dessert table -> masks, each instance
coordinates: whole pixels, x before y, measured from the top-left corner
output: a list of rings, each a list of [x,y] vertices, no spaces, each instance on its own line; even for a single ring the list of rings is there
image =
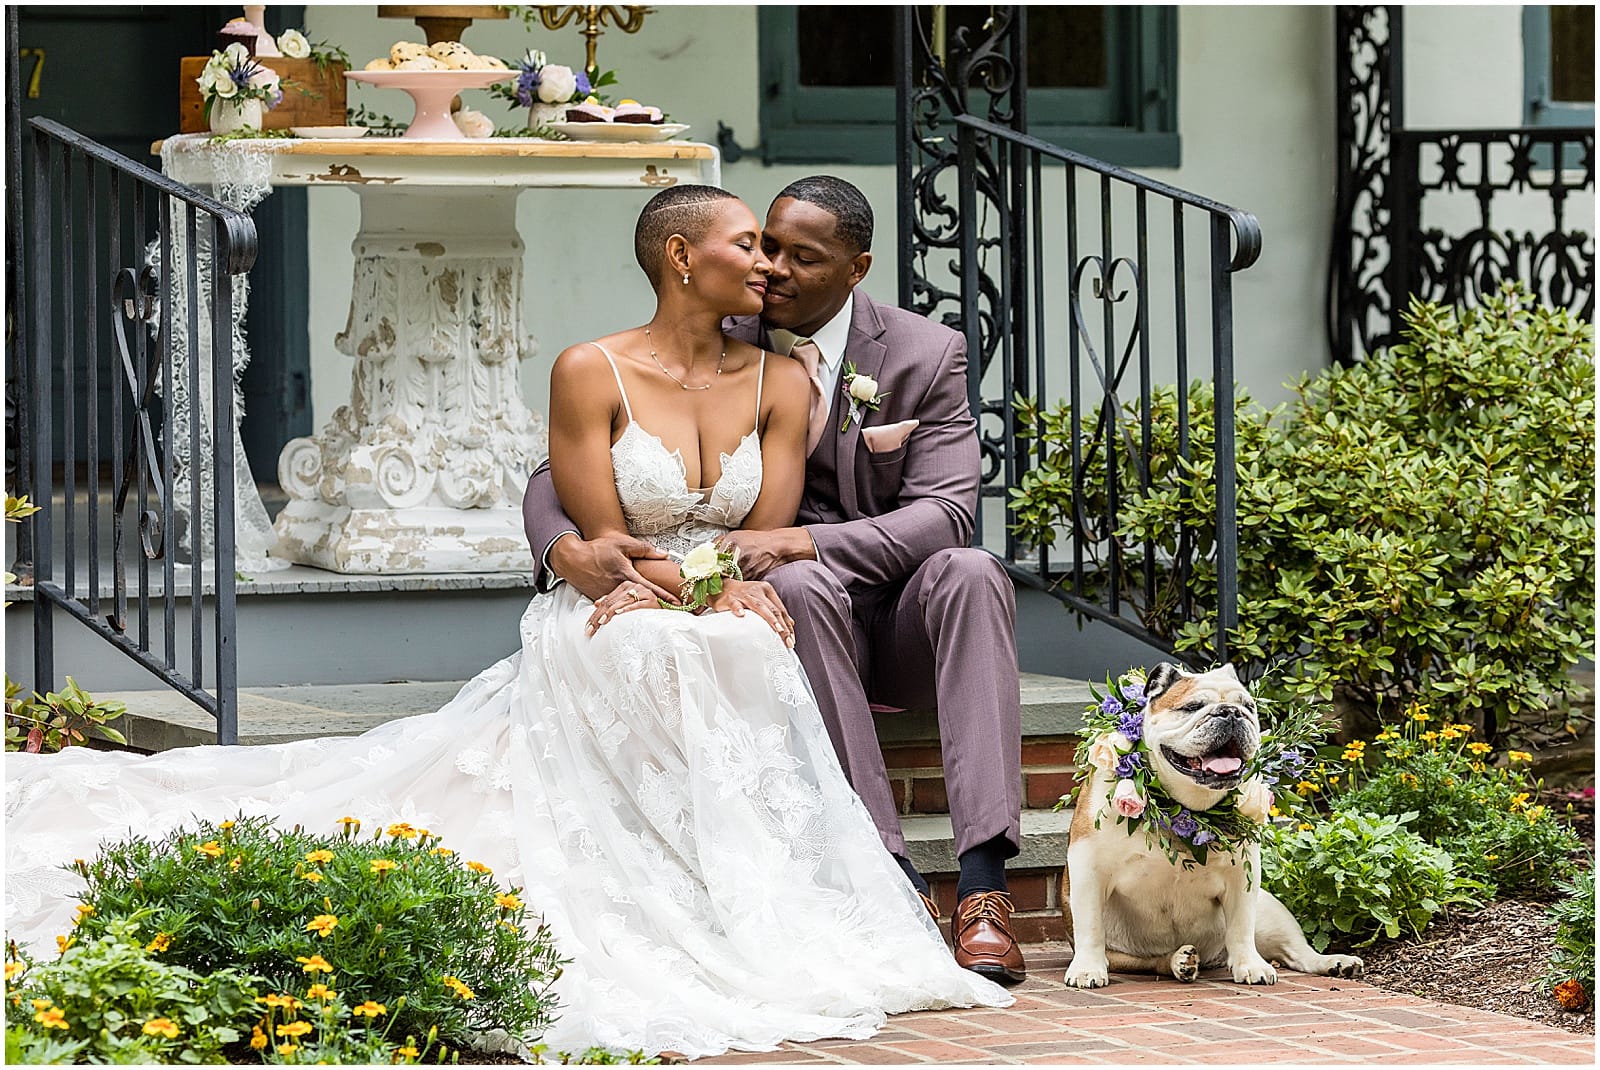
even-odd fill
[[[276,518],[274,556],[343,573],[528,571],[531,565],[519,508],[526,479],[547,451],[544,423],[522,400],[520,365],[537,351],[523,320],[522,277],[525,248],[516,228],[516,200],[528,188],[654,189],[686,181],[720,186],[720,155],[713,145],[675,141],[607,143],[505,138],[438,140],[408,138],[240,139],[213,144],[209,135],[181,135],[157,144],[167,174],[187,184],[214,187],[223,201],[251,204],[270,186],[334,187],[351,191],[360,205],[349,319],[334,345],[353,360],[351,395],[318,435],[288,441],[279,457],[279,481],[290,500]]]

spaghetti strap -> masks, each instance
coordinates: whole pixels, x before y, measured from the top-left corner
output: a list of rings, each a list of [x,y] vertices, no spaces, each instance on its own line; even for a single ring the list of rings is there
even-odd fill
[[[610,365],[617,382],[626,414],[630,423],[634,421],[632,412],[620,374],[612,354],[603,346],[596,342],[589,343],[601,351]]]
[[[760,426],[761,403],[766,357],[766,351],[761,351],[758,372],[758,381],[755,418],[756,417],[755,430],[759,432]]]

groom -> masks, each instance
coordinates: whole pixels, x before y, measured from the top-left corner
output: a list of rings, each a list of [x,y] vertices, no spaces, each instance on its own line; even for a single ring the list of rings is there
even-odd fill
[[[996,558],[969,546],[978,502],[979,448],[967,395],[965,344],[962,336],[921,316],[875,302],[857,287],[870,269],[873,214],[860,190],[839,178],[817,175],[791,183],[772,203],[761,242],[772,265],[762,315],[727,321],[728,334],[802,361],[810,375],[812,402],[805,489],[796,528],[732,532],[722,541],[738,548],[744,576],[771,583],[795,623],[796,647],[843,767],[890,850],[937,919],[927,883],[910,864],[869,704],[937,708],[945,776],[960,868],[952,941],[959,964],[1005,984],[1024,979],[1024,960],[1011,928],[1003,862],[1017,853],[1020,834],[1020,711],[1013,589]],[[561,509],[543,466],[530,481],[523,508],[531,548],[542,563],[538,589],[548,589],[552,573],[595,600],[625,581],[665,593],[639,576],[631,560],[665,556],[641,541],[620,535],[585,542]]]

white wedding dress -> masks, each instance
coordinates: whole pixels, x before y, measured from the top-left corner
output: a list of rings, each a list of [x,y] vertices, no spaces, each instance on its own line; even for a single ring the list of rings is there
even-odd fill
[[[394,721],[361,735],[258,747],[199,747],[146,757],[73,748],[51,756],[7,754],[6,921],[9,936],[52,955],[55,934],[69,930],[81,880],[60,864],[95,855],[101,842],[134,833],[153,838],[200,815],[217,821],[241,811],[332,833],[347,812],[372,826],[401,820],[431,829],[464,858],[482,861],[544,916],[568,965],[555,986],[561,1008],[544,1041],[554,1050],[578,1051],[590,1045],[701,1056],[733,1049],[768,1050],[785,1040],[870,1036],[896,1011],[1011,1003],[1003,989],[958,966],[843,775],[799,662],[760,617],[650,610],[626,612],[585,637],[591,602],[565,585],[533,600],[520,621],[521,650],[479,674],[437,713]],[[739,525],[758,497],[763,476],[759,435],[752,430],[722,462],[721,477],[705,496],[688,488],[681,457],[632,419],[610,452],[629,531],[674,554]]]

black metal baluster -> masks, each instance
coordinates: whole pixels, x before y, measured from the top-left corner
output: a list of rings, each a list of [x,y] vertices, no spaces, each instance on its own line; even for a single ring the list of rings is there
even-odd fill
[[[1090,532],[1084,498],[1084,475],[1082,451],[1082,407],[1080,338],[1075,322],[1068,322],[1070,387],[1069,404],[1071,431],[1071,522],[1073,565],[1073,595],[1081,600],[1085,596],[1084,573],[1084,543]],[[1065,164],[1065,202],[1067,225],[1067,263],[1068,307],[1075,310],[1080,298],[1078,293],[1079,277],[1078,222],[1075,164]]]
[[[174,331],[178,329],[180,310],[174,308],[172,281],[174,277],[171,242],[173,225],[171,198],[163,194],[161,223],[163,267],[158,291],[164,314],[160,353],[162,398],[161,525],[161,552],[163,583],[163,612],[165,667],[170,670],[176,668],[175,573],[176,541],[174,483],[177,444],[173,429],[174,391],[173,363]],[[185,247],[187,255],[193,257],[192,243]]]
[[[1174,280],[1174,310],[1176,358],[1178,440],[1178,456],[1186,462],[1189,458],[1189,405],[1190,397],[1188,364],[1187,281],[1185,255],[1185,229],[1184,207],[1181,202],[1173,201]],[[1192,583],[1192,534],[1186,522],[1179,527],[1177,572],[1184,620],[1191,620],[1195,617]],[[1184,505],[1182,515],[1187,516],[1187,505],[1193,496],[1185,473],[1179,496]]]
[[[1218,593],[1216,661],[1225,663],[1229,656],[1229,634],[1237,624],[1237,553],[1234,394],[1231,251],[1231,230],[1228,218],[1220,213],[1213,213],[1211,232],[1213,366],[1215,398],[1215,461]]]
[[[1102,174],[1100,184],[1101,230],[1101,270],[1097,287],[1102,318],[1102,391],[1100,423],[1106,470],[1106,504],[1104,537],[1107,547],[1107,563],[1106,574],[1109,612],[1114,616],[1120,615],[1121,600],[1122,564],[1117,529],[1119,509],[1118,432],[1121,414],[1116,401],[1117,355],[1115,348],[1115,314],[1113,285],[1114,257],[1112,218],[1113,201],[1110,175]]]
[[[1136,191],[1136,217],[1138,278],[1136,282],[1137,311],[1136,320],[1139,342],[1141,435],[1141,454],[1139,464],[1140,491],[1148,497],[1151,486],[1152,424],[1152,391],[1148,323],[1147,280],[1149,276],[1147,191],[1141,188]],[[1154,606],[1156,599],[1156,546],[1153,538],[1145,537],[1143,558],[1145,606]]]
[[[200,365],[209,339],[203,340],[200,331],[199,307],[201,299],[197,217],[194,205],[187,205],[185,215],[186,284],[185,288],[187,323],[186,339],[189,440],[187,447],[190,498],[187,523],[190,551],[191,678],[197,688],[202,686],[203,645],[202,634],[202,587],[204,555],[203,536],[202,488],[206,473],[201,447],[203,396],[200,389]],[[212,350],[213,362],[222,359],[224,354]],[[219,429],[212,427],[213,446]],[[168,473],[170,488],[174,475]],[[214,263],[214,275],[221,273]]]
[[[150,563],[152,540],[158,540],[161,534],[152,523],[149,501],[152,440],[143,433],[149,418],[147,402],[152,371],[147,326],[141,317],[133,326],[138,376],[135,416],[140,431],[134,445],[138,484],[138,524],[140,533],[139,574],[139,651],[150,651]],[[158,330],[156,344],[159,350],[167,334],[166,323],[172,302],[160,291],[165,287],[170,258],[167,242],[167,216],[166,199],[163,195],[158,211],[159,273],[155,282]],[[142,267],[146,254],[146,210],[143,183],[134,183],[134,257]],[[143,305],[143,286],[135,286],[136,302]]]
[[[53,346],[51,286],[52,270],[51,212],[53,185],[50,170],[53,142],[37,130],[34,139],[34,200],[33,285],[31,293],[33,308],[31,377],[34,442],[30,484],[34,492],[34,503],[40,507],[32,516],[34,560],[34,690],[42,694],[54,689],[53,605],[45,589],[53,582],[51,513],[53,504],[52,439],[52,354]]]
[[[983,350],[979,316],[978,243],[975,182],[960,182],[959,200],[962,225],[960,234],[961,308],[968,355],[968,399],[973,418],[982,425],[981,380],[983,369]],[[976,160],[975,135],[971,128],[960,127],[957,132],[959,166],[963,174],[972,175]],[[981,487],[976,504],[973,543],[981,546],[983,542],[983,511]]]
[[[1031,206],[1035,223],[1032,229],[1032,269],[1034,316],[1034,380],[1030,394],[1036,401],[1038,415],[1031,433],[1037,461],[1044,461],[1043,413],[1048,402],[1046,378],[1046,363],[1048,352],[1045,318],[1045,269],[1043,234],[1042,158],[1034,154],[1031,164],[1032,191]],[[1049,556],[1052,539],[1043,539],[1038,546],[1037,572],[1042,584],[1049,584]],[[1014,520],[1014,509],[1008,512],[1008,519]]]
[[[119,347],[112,375],[115,382],[111,392],[111,421],[113,498],[111,512],[112,534],[113,605],[111,624],[120,633],[127,629],[127,610],[125,544],[123,515],[125,502],[123,436],[123,397],[127,381]],[[122,273],[122,234],[124,214],[120,172],[114,168],[109,170],[108,192],[111,225],[108,230],[108,263],[119,278]],[[114,280],[110,286],[110,317],[114,325],[125,312],[121,302],[125,299]],[[114,328],[112,338],[118,338]]]
[[[85,351],[87,355],[87,411],[88,553],[88,603],[90,612],[98,619],[100,613],[100,509],[99,374],[100,352],[98,326],[103,307],[98,251],[100,210],[98,197],[97,168],[92,160],[85,157],[85,226],[86,250]]]
[[[235,628],[236,622],[235,533],[235,483],[231,477],[236,462],[233,429],[234,418],[232,306],[234,280],[222,267],[233,262],[231,240],[224,247],[221,228],[213,217],[211,224],[210,247],[212,252],[211,309],[213,483],[214,537],[215,685],[218,744],[231,745],[238,743]],[[195,575],[199,576],[201,560],[199,545],[196,540]],[[196,593],[193,610],[197,621],[200,616],[200,599]],[[195,685],[200,687],[197,646]]]
[[[74,262],[76,252],[72,186],[74,152],[69,148],[62,152],[62,171],[60,189],[61,279],[64,313],[61,319],[62,408],[63,534],[64,590],[69,598],[76,596],[76,410],[77,406],[75,366],[77,355],[74,339],[76,318],[81,305],[76,298]]]

